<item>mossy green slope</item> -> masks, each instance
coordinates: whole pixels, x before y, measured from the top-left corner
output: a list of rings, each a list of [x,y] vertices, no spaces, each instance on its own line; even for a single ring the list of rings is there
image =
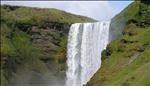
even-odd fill
[[[60,10],[54,9],[48,9],[34,8],[15,6],[2,5],[1,8],[1,63],[1,86],[17,86],[15,85],[21,86],[25,85],[26,86],[33,84],[31,85],[45,85],[49,84],[53,85],[53,82],[49,83],[48,79],[55,77],[59,77],[63,81],[64,79],[66,66],[66,52],[67,38],[68,26],[73,23],[80,22],[92,22],[96,21],[90,18],[78,15],[71,14]],[[52,75],[47,75],[50,74]]]
[[[149,83],[150,75],[150,31],[150,24],[148,24],[150,21],[143,19],[144,22],[141,22],[141,17],[145,16],[150,15],[149,10],[150,5],[149,4],[145,6],[147,8],[143,8],[142,5],[145,3],[138,2],[140,7],[138,7],[139,9],[140,10],[135,12],[138,12],[134,14],[137,14],[131,17],[130,18],[130,19],[125,22],[124,30],[123,31],[123,35],[122,35],[113,41],[108,45],[106,50],[103,51],[102,56],[102,63],[101,67],[91,79],[88,83],[87,86],[150,86],[150,81]],[[130,11],[129,7],[133,5],[134,3],[138,3],[136,2],[135,2],[130,5],[129,6],[126,10]],[[142,11],[141,8],[146,9],[141,15],[140,12]],[[132,16],[130,15],[126,15],[127,17]],[[134,12],[133,10],[130,12]]]
[[[9,24],[10,23],[22,23],[27,24],[25,23],[32,25],[40,25],[47,22],[51,22],[68,23],[85,22],[87,22],[96,21],[92,19],[84,16],[76,15],[69,13],[67,13],[67,12],[56,9],[50,8],[52,9],[46,9],[36,8],[22,7],[14,6],[2,5],[1,8],[1,17],[2,15],[1,21],[4,21]]]
[[[102,53],[104,53],[102,58],[103,58],[102,66],[101,67],[98,71],[93,77],[90,81],[87,86],[149,86],[150,84],[150,82],[148,81],[150,78],[150,44],[149,46],[150,42],[150,29],[144,28],[140,28],[130,27],[130,30],[128,26],[128,30],[129,30],[135,33],[135,35],[133,36],[129,36],[127,32],[127,34],[120,37],[116,40],[112,42],[108,45],[108,47],[111,51],[111,55],[110,56],[105,53],[107,50]]]

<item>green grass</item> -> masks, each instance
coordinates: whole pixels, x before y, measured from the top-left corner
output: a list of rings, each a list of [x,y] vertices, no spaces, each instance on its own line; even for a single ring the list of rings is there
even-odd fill
[[[130,26],[130,28],[128,27],[124,30],[127,30],[124,35],[115,40],[108,45],[111,49],[112,51],[111,56],[105,56],[105,59],[103,60],[101,68],[100,68],[90,81],[87,86],[149,86],[150,84],[148,80],[149,80],[150,76],[150,37],[150,29],[142,28],[131,27],[132,25],[128,25]],[[144,52],[139,52],[136,50],[144,45],[144,44],[148,44],[149,45],[145,48]],[[123,43],[125,46],[122,52],[118,51],[118,49]],[[133,41],[133,43],[124,43],[120,40],[124,39],[128,41]],[[136,54],[140,54],[129,64],[128,64],[131,59],[133,59],[133,55],[135,55]],[[128,35],[128,32],[132,32],[133,30],[136,34],[132,36]]]
[[[69,23],[82,22],[89,22],[96,21],[92,19],[87,17],[76,15],[69,13],[59,10],[51,8],[52,9],[45,9],[37,8],[21,7],[17,8],[13,10],[10,8],[16,8],[12,6],[2,5],[1,6],[1,17],[2,15],[1,21],[3,21],[7,23],[8,24],[14,24],[18,23],[32,25],[37,25],[39,26],[48,22],[54,22],[63,23],[67,23],[71,24]]]
[[[29,59],[35,56],[36,53],[38,57],[38,50],[37,50],[33,47],[31,41],[29,40],[31,40],[29,36],[25,33],[17,29],[13,32],[11,29],[12,28],[10,28],[5,25],[3,26],[5,27],[1,27],[1,34],[2,32],[1,39],[1,51],[2,55],[7,55],[19,57],[15,59]],[[10,35],[11,34],[13,35]]]
[[[9,54],[14,54],[15,52],[15,51],[12,45],[11,44],[10,40],[6,38],[6,34],[7,34],[11,32],[10,28],[9,28],[5,25],[1,25],[1,53],[11,55]]]

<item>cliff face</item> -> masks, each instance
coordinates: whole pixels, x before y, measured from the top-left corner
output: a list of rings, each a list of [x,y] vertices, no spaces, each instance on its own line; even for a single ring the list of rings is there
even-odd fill
[[[64,83],[65,78],[66,62],[66,54],[67,36],[70,26],[72,23],[81,22],[94,22],[95,20],[88,18],[83,16],[75,15],[69,13],[54,9],[50,9],[30,8],[26,7],[10,6],[4,5],[2,6],[1,7],[1,76],[2,86],[19,86],[26,85],[24,86],[31,85],[46,85],[50,86],[57,85],[63,85]]]
[[[110,41],[116,39],[117,37],[122,35],[123,30],[125,27],[125,26],[129,21],[130,20],[135,18],[139,11],[140,6],[140,2],[135,2],[131,4],[126,8],[118,14],[113,18],[111,20],[110,30],[109,39]]]
[[[149,22],[150,14],[150,6],[149,1],[147,2],[143,2],[135,1],[126,8],[120,13],[113,18],[111,22],[112,22],[110,28],[110,36],[112,41],[103,52],[102,55],[102,65],[101,67],[88,83],[87,86],[149,86],[150,84],[149,80],[150,78],[150,51],[150,20]]]
[[[109,39],[110,41],[116,39],[117,37],[122,35],[123,30],[127,24],[133,23],[137,25],[135,26],[144,27],[148,27],[150,24],[149,20],[150,22],[149,8],[150,3],[149,1],[145,1],[146,0],[142,1],[136,1],[133,3],[132,3],[126,8],[121,12],[115,16],[115,17],[111,19],[110,32]]]

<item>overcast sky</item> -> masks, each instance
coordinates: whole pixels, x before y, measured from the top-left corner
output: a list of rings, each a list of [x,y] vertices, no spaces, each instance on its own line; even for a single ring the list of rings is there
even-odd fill
[[[1,4],[3,4],[15,5],[24,6],[34,7],[47,8],[55,8],[76,14],[81,15],[87,16],[93,18],[97,20],[110,20],[111,18],[122,10],[129,5],[132,1],[1,1]]]

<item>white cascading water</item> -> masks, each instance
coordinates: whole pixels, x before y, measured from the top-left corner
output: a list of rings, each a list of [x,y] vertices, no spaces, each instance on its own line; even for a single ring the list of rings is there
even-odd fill
[[[80,23],[72,24],[70,29],[68,38],[67,55],[67,63],[68,69],[66,72],[66,77],[67,75],[66,82],[66,86],[81,86],[85,85],[96,72],[100,67],[101,65],[101,54],[102,50],[106,48],[108,42],[109,32],[109,22],[98,22],[94,23]]]

